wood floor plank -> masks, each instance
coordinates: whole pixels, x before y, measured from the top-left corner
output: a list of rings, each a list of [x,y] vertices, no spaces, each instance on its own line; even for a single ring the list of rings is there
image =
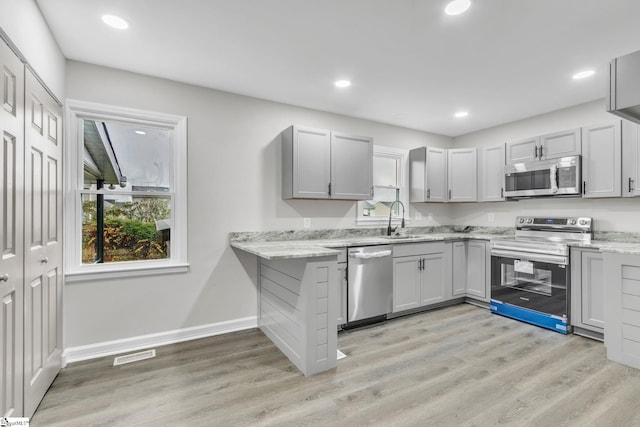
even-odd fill
[[[336,369],[306,378],[286,358],[258,329],[249,330],[157,348],[156,358],[117,367],[112,366],[112,357],[71,364],[60,373],[31,420],[31,426],[158,425],[264,426],[300,425],[321,426],[395,425],[492,426],[514,425],[623,426],[640,425],[640,371],[608,361],[602,343],[577,336],[567,336],[492,314],[486,310],[466,303],[339,333],[338,346],[348,357],[339,361]]]

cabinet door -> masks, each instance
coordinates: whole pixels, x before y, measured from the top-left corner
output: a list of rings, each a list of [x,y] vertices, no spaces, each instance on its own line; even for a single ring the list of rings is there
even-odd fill
[[[479,151],[478,174],[480,184],[478,201],[504,201],[504,182],[505,178],[504,174],[505,158],[505,144],[501,144],[493,147],[482,147]]]
[[[452,286],[452,290],[453,296],[463,296],[466,294],[467,282],[467,246],[466,242],[462,241],[460,242],[452,242],[452,263],[453,267]]]
[[[538,158],[539,137],[535,137],[506,143],[506,160],[507,164],[521,163],[523,162],[535,160]]]
[[[426,147],[426,179],[427,201],[432,202],[443,202],[447,201],[446,188],[447,190],[446,181],[447,175],[446,171],[447,163],[447,150],[445,149],[430,147]]]
[[[487,269],[488,265],[487,256],[486,243],[481,241],[467,241],[467,263],[466,292],[468,296],[483,300],[488,300],[487,283]]]
[[[22,400],[23,368],[23,312],[24,278],[23,274],[24,258],[23,211],[24,185],[24,66],[3,41],[0,41],[0,103],[0,140],[3,144],[0,148],[0,186],[2,193],[0,200],[0,217],[3,227],[0,239],[1,254],[0,259],[0,370],[0,419],[7,417],[21,417],[23,410]]]
[[[285,131],[282,138],[283,146],[283,198],[301,198],[324,199],[329,198],[330,170],[330,131],[293,126]]]
[[[633,197],[640,196],[640,125],[631,122],[623,119],[622,124],[622,153],[623,159],[622,192],[623,197]]]
[[[347,321],[347,285],[348,281],[347,270],[347,263],[338,263],[338,293],[337,291],[338,299],[338,305],[337,303],[338,310],[337,325],[344,325]]]
[[[452,149],[448,150],[448,200],[451,202],[473,202],[477,201],[477,148],[466,148],[464,149]]]
[[[62,161],[62,110],[28,70],[25,74],[25,97],[27,105],[27,122],[25,126],[25,188],[29,195],[25,201],[25,269],[24,324],[24,416],[32,416],[40,401],[62,367]]]
[[[539,157],[541,160],[575,155],[581,155],[581,133],[580,129],[573,129],[571,130],[549,134],[540,137],[540,146]]]
[[[373,196],[373,138],[353,136],[332,132],[331,137],[331,199],[360,200],[370,200]]]
[[[604,300],[605,296],[604,287],[604,266],[602,253],[597,252],[583,251],[581,257],[581,324],[590,326],[601,332],[604,328]]]
[[[409,151],[409,183],[410,191],[409,189],[410,202],[414,203],[419,202],[427,202],[427,189],[426,166],[426,147],[420,147]]]
[[[420,280],[421,288],[421,305],[429,305],[447,300],[452,297],[452,243],[430,244],[432,252],[422,256],[423,262],[423,267]]]
[[[586,198],[621,197],[621,120],[602,125],[582,128],[582,135],[583,195]]]
[[[394,258],[393,263],[393,313],[398,312],[418,307],[420,306],[420,283],[422,258],[417,256],[404,257]]]

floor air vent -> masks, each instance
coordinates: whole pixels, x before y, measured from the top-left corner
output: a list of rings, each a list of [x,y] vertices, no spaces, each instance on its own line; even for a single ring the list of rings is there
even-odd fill
[[[113,366],[117,366],[138,361],[155,357],[156,353],[155,349],[151,349],[153,350],[148,350],[136,353],[132,353],[132,354],[115,357],[114,360]]]

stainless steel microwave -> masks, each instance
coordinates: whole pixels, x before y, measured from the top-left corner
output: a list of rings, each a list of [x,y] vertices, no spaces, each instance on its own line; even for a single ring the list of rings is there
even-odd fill
[[[505,166],[505,198],[518,198],[542,196],[579,196],[581,192],[581,156],[571,156],[553,159],[513,164]]]

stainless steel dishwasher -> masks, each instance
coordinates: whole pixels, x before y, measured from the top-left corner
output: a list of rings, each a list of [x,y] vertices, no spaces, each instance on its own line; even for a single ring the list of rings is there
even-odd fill
[[[348,249],[348,322],[353,322],[385,315],[392,312],[393,288],[393,262],[391,245],[352,248]]]

